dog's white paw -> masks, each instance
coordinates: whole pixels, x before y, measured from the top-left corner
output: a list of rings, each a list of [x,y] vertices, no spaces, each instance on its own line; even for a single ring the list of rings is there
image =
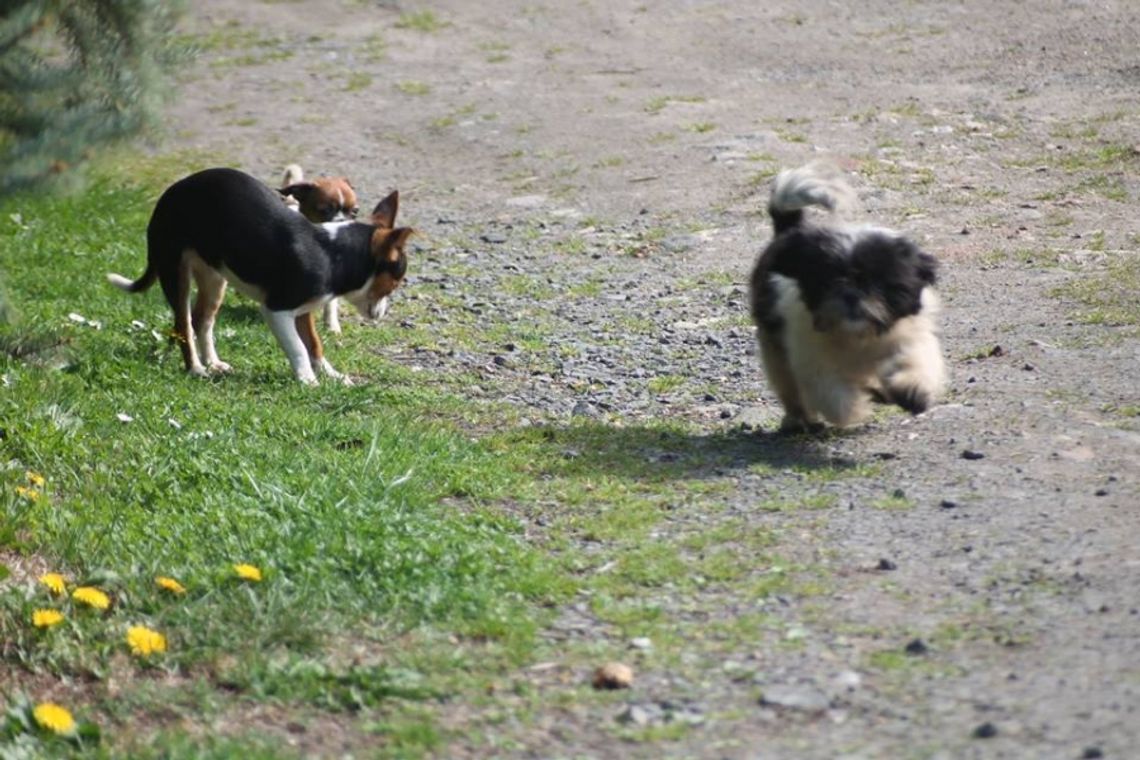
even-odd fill
[[[232,366],[225,362],[220,360],[216,360],[209,363],[209,372],[215,372],[224,374],[232,372]]]
[[[207,378],[209,374],[205,366],[199,364],[188,368],[187,373],[194,377]]]
[[[317,364],[317,368],[324,374],[333,379],[337,380],[346,386],[352,386],[353,382],[350,377],[336,370],[326,359],[322,358]]]

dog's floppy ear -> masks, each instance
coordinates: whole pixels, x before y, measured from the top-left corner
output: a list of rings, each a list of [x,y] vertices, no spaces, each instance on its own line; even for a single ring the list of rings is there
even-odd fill
[[[936,259],[931,255],[922,250],[916,249],[917,255],[916,268],[916,272],[920,280],[929,285],[935,284],[937,277],[938,263]]]
[[[277,190],[284,197],[292,197],[303,204],[315,189],[315,184],[307,182],[303,182],[284,187]]]
[[[377,226],[387,229],[393,229],[398,209],[398,204],[399,200],[398,191],[394,191],[385,198],[373,209],[371,217],[372,223]]]

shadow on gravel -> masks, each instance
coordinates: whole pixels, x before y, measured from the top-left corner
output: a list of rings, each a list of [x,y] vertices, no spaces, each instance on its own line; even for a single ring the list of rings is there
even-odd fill
[[[544,444],[559,447],[567,473],[603,473],[624,478],[659,481],[682,478],[720,477],[738,470],[845,470],[857,466],[857,461],[832,454],[826,444],[835,434],[822,436],[792,435],[736,429],[699,433],[657,426],[614,427],[601,423],[590,422],[562,427],[541,426],[528,431],[528,435],[538,435]]]

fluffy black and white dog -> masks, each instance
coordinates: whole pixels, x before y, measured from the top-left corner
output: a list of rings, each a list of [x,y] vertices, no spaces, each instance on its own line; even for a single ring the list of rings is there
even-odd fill
[[[895,404],[914,414],[922,413],[941,393],[945,383],[945,370],[935,319],[939,301],[934,289],[937,261],[898,233],[881,227],[847,225],[833,219],[855,196],[834,168],[814,164],[780,173],[774,181],[769,205],[775,236],[759,258],[751,276],[751,313],[756,323],[765,372],[786,413],[780,429],[793,431],[815,428],[822,420],[840,427],[860,422],[869,414],[871,399]],[[805,210],[814,206],[832,213],[818,223],[805,218]]]

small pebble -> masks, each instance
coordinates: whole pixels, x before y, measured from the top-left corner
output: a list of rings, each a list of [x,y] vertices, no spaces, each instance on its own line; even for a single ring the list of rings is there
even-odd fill
[[[908,643],[904,649],[906,653],[914,655],[919,655],[927,653],[929,649],[925,642],[917,638]]]
[[[633,670],[628,666],[619,662],[609,662],[597,668],[593,677],[592,684],[595,689],[615,690],[630,687],[634,678]]]
[[[939,504],[940,508],[945,509],[955,509],[958,505],[955,501],[944,499]]]
[[[1084,749],[1081,756],[1083,760],[1094,760],[1104,757],[1104,752],[1099,746],[1089,746]]]
[[[1107,496],[1110,492],[1106,489],[1103,488],[1095,490],[1095,496]]]
[[[968,460],[979,460],[984,458],[986,454],[971,450],[967,449],[962,451],[961,458]]]
[[[890,560],[885,558],[881,558],[878,563],[877,569],[881,571],[892,571],[897,569],[897,564]]]
[[[617,716],[617,721],[624,724],[630,724],[638,726],[646,726],[653,722],[653,717],[648,710],[641,706],[637,705],[630,705]]]
[[[976,738],[991,738],[997,735],[998,732],[996,727],[993,723],[987,722],[976,727],[973,732],[973,736]]]

